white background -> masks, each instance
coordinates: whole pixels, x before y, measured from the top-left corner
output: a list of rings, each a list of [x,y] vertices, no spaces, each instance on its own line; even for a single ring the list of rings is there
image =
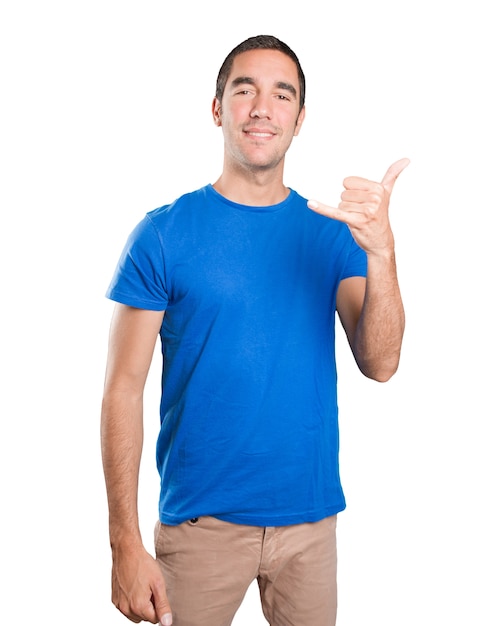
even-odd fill
[[[4,624],[115,625],[129,623],[110,603],[110,559],[104,486],[99,449],[99,411],[112,304],[103,297],[127,234],[146,212],[217,178],[222,164],[221,130],[213,126],[210,109],[217,72],[226,54],[239,42],[255,34],[275,34],[298,53],[308,80],[307,118],[288,155],[285,182],[303,195],[331,204],[338,202],[343,177],[356,174],[380,180],[389,164],[405,155],[412,160],[396,184],[391,208],[401,283],[407,314],[407,327],[400,372],[385,386],[367,380],[358,373],[340,333],[338,342],[342,477],[349,507],[339,518],[339,626],[485,625],[484,398],[484,180],[485,164],[484,27],[480,2],[361,0],[236,3],[138,1],[4,2],[0,13],[1,91],[1,337],[1,501],[0,566],[2,574],[0,620]],[[154,456],[160,363],[156,361],[147,387],[146,436],[140,504],[142,531],[150,549],[158,495]],[[253,585],[233,624],[265,625]]]

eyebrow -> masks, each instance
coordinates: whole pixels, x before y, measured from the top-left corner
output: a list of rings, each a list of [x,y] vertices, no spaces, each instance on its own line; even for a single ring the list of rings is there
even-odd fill
[[[231,87],[234,88],[242,84],[255,85],[256,81],[252,77],[244,76],[234,78],[231,83]],[[290,93],[293,97],[297,98],[297,92],[295,88],[292,84],[281,81],[276,81],[275,86],[279,89],[285,90]]]

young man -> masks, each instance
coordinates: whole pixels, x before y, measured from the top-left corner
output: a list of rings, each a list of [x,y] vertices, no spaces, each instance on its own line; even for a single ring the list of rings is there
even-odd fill
[[[304,199],[283,184],[284,155],[304,122],[305,80],[298,59],[288,46],[272,36],[257,36],[243,42],[229,54],[220,71],[212,112],[224,135],[223,174],[214,182],[148,214],[129,237],[107,295],[117,302],[112,323],[102,413],[102,451],[108,498],[110,538],[113,552],[113,602],[130,620],[184,626],[229,626],[252,580],[258,579],[265,616],[273,626],[332,626],[336,618],[336,514],[345,508],[338,467],[338,435],[334,324],[337,311],[357,363],[366,376],[385,382],[397,370],[404,326],[404,315],[396,273],[393,236],[388,219],[388,204],[395,180],[408,162],[405,158],[391,166],[381,183],[355,177],[345,178],[341,204],[335,208]],[[156,340],[160,333],[163,356],[161,425],[156,454],[161,484],[155,560],[142,545],[137,512],[138,471],[142,447],[142,395]]]

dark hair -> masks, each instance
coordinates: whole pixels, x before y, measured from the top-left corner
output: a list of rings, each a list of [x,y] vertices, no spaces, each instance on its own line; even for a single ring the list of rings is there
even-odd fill
[[[216,83],[216,97],[221,103],[224,90],[233,65],[234,58],[238,55],[246,51],[259,49],[276,50],[285,54],[293,60],[296,65],[298,74],[299,81],[300,95],[299,110],[301,110],[305,101],[305,77],[298,58],[291,48],[286,44],[273,36],[267,35],[259,35],[250,38],[244,41],[234,48],[228,55],[224,61],[219,71]]]

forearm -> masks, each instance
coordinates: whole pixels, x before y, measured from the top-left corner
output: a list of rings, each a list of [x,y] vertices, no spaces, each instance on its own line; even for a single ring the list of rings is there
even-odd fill
[[[363,373],[370,378],[383,382],[387,381],[396,371],[398,367],[405,324],[405,315],[398,282],[394,250],[378,255],[368,254],[368,271],[363,308],[358,323],[352,346],[357,363]]]
[[[110,541],[113,548],[121,544],[134,545],[141,544],[137,505],[138,495],[138,481],[143,439],[142,398],[133,398],[126,392],[107,391],[104,396],[102,408],[101,429],[102,456],[108,500]]]

